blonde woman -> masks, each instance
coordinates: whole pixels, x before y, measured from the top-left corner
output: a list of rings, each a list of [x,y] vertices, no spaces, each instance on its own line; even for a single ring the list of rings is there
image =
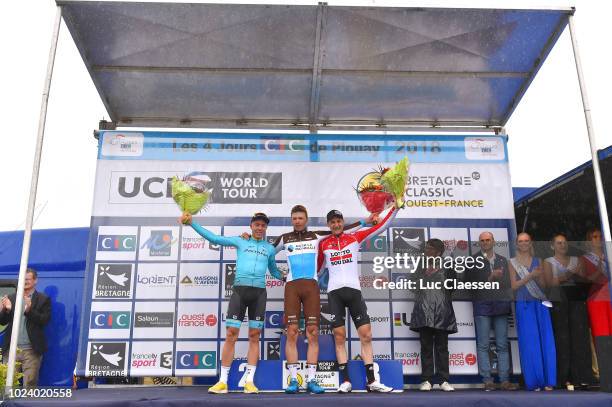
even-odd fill
[[[526,233],[520,233],[517,238],[516,257],[511,259],[509,266],[512,287],[516,295],[516,318],[521,366],[525,383],[527,390],[552,390],[556,384],[556,351],[549,309],[551,305],[544,293],[547,279],[540,260],[534,256],[532,243],[530,235]]]

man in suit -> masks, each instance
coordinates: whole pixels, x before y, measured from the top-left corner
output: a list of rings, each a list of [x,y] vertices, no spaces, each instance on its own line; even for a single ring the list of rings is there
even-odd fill
[[[480,234],[479,239],[480,251],[474,255],[476,266],[466,272],[466,280],[474,282],[498,282],[500,288],[488,290],[474,290],[472,294],[474,318],[477,340],[477,356],[479,373],[484,383],[484,390],[489,391],[494,390],[496,386],[491,375],[491,366],[489,358],[490,330],[494,329],[497,353],[500,388],[504,390],[515,390],[516,386],[509,381],[510,369],[510,364],[508,334],[508,317],[511,313],[511,290],[508,263],[508,259],[494,252],[495,240],[491,232],[486,231]]]
[[[49,297],[42,293],[36,291],[37,273],[34,269],[28,268],[26,272],[24,291],[23,308],[24,312],[19,329],[18,350],[16,361],[22,364],[17,366],[23,373],[23,385],[29,388],[37,386],[42,357],[47,349],[47,343],[44,332],[45,325],[49,322],[51,314],[51,303]],[[9,348],[13,322],[16,293],[9,296],[5,296],[1,299],[0,324],[7,325],[2,346],[4,363],[8,363]]]

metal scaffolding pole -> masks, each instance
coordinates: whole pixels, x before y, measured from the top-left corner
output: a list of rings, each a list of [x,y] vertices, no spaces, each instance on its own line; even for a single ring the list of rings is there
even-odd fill
[[[570,14],[569,19],[569,26],[571,39],[579,85],[582,99],[587,131],[590,145],[598,205],[604,242],[604,248],[607,258],[608,270],[612,270],[612,239],[609,219],[603,186],[596,145],[591,116],[591,111],[587,95],[585,83],[581,63],[573,20],[574,16]]]
[[[24,284],[29,257],[32,230],[40,166],[43,144],[49,95],[58,40],[61,17],[61,7],[58,6],[56,14],[52,37],[45,82],[43,91],[39,118],[37,140],[35,152],[26,220],[18,281],[15,304],[11,305],[14,307],[14,315],[12,324],[13,328],[11,333],[9,355],[6,380],[6,390],[10,389],[14,380],[16,355],[17,349],[17,342],[19,334],[19,328],[23,314],[23,306]]]

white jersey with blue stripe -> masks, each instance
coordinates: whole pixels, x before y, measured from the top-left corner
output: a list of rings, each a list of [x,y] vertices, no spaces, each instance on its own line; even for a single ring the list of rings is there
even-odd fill
[[[274,243],[277,252],[284,249],[287,259],[289,271],[286,277],[287,282],[300,279],[309,279],[318,280],[317,276],[318,268],[317,261],[319,249],[319,242],[330,235],[331,231],[309,231],[306,229],[302,231],[294,231],[283,234]],[[362,220],[345,228],[353,231],[366,224]]]

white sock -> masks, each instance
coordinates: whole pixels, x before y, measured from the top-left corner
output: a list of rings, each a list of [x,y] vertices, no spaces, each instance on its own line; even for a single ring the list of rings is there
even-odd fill
[[[291,363],[293,364],[287,364],[287,366],[289,370],[291,378],[292,379],[296,379],[297,381],[298,368],[299,364],[295,364]]]
[[[253,382],[256,369],[256,366],[251,365],[247,365],[246,375],[246,381],[249,382]]]
[[[315,380],[315,377],[317,365],[315,364],[307,364],[308,377],[307,382],[314,380]]]
[[[230,372],[230,367],[221,366],[221,369],[220,382],[226,383],[227,384],[229,372]]]

